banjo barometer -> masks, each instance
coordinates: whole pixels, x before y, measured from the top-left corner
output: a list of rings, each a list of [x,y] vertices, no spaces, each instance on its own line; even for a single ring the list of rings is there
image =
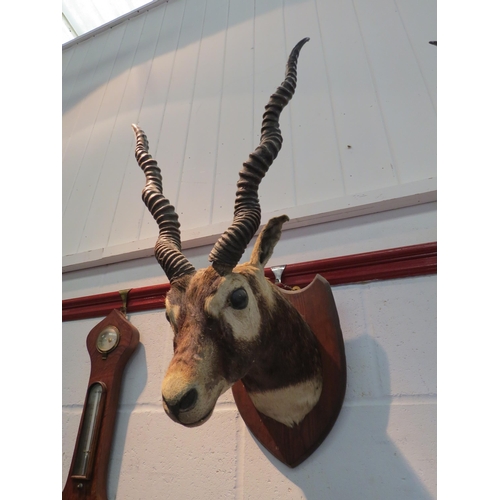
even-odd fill
[[[74,452],[66,484],[62,494],[63,500],[107,500],[107,474],[123,372],[125,366],[139,343],[139,332],[126,318],[122,312],[114,309],[107,317],[92,329],[87,338],[87,347],[91,360],[91,371]]]

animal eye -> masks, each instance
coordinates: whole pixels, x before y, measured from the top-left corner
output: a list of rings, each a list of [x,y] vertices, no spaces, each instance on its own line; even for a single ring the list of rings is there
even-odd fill
[[[171,323],[171,321],[169,317],[167,312],[165,312],[165,316],[168,322]]]
[[[235,309],[240,310],[245,308],[248,304],[248,297],[247,293],[244,288],[239,288],[232,292],[229,299],[231,306]]]

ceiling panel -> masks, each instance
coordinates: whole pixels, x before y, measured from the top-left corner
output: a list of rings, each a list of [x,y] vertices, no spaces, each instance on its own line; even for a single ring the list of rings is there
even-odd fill
[[[63,44],[78,36],[82,35],[107,23],[119,17],[145,5],[152,2],[141,0],[62,0],[62,42]]]

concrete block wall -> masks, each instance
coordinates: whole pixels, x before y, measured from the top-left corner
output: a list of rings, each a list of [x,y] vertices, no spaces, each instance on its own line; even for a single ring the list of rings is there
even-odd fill
[[[126,500],[175,498],[184,499],[343,499],[436,499],[436,276],[420,277],[332,287],[341,322],[346,348],[348,383],[344,407],[332,431],[317,451],[296,469],[290,469],[271,456],[252,436],[239,415],[230,391],[221,397],[211,419],[200,428],[186,429],[172,422],[163,412],[160,396],[161,380],[172,354],[172,335],[161,311],[132,314],[129,319],[141,332],[141,343],[126,369],[110,465],[108,490],[110,499]],[[66,481],[81,413],[90,367],[85,346],[86,335],[99,320],[90,319],[63,324],[63,459],[62,484]]]

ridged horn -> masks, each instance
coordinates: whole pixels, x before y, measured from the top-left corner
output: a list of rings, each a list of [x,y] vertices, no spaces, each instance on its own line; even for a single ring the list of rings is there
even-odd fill
[[[296,88],[297,74],[297,61],[301,48],[310,38],[304,38],[294,48],[290,54],[286,67],[285,79],[270,98],[269,102],[265,107],[261,131],[260,144],[244,163],[237,184],[236,200],[232,225],[227,229],[215,244],[209,256],[215,270],[222,276],[229,273],[238,263],[248,244],[258,229],[261,219],[261,212],[258,195],[258,186],[281,149],[283,139],[279,126],[279,117],[283,109],[293,97]]]
[[[162,179],[161,172],[156,162],[149,153],[149,145],[146,134],[137,125],[132,124],[136,139],[135,157],[146,177],[146,184],[142,192],[142,198],[146,206],[159,226],[159,236],[155,246],[155,256],[172,285],[185,275],[195,273],[195,269],[181,252],[180,225],[175,209],[163,194]]]

